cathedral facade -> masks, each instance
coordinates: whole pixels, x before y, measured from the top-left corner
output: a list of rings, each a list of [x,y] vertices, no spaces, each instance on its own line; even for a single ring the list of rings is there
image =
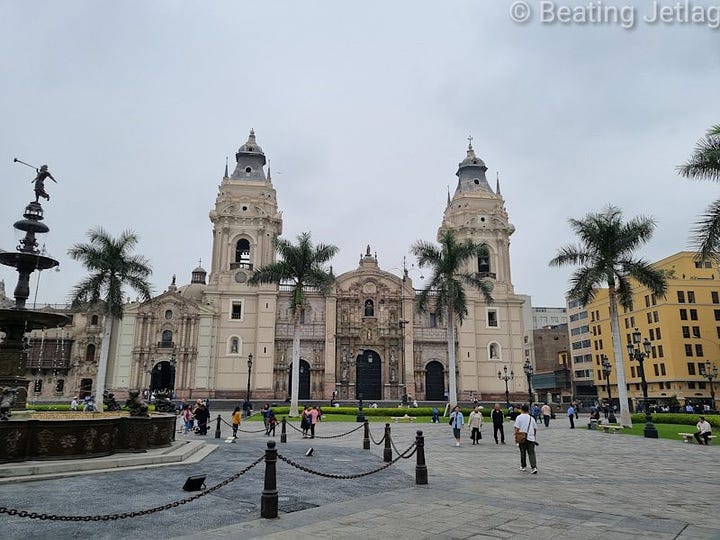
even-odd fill
[[[233,173],[226,168],[209,218],[213,228],[212,262],[209,274],[200,265],[192,271],[190,284],[178,286],[174,279],[166,291],[146,302],[131,302],[125,306],[123,318],[112,331],[106,388],[120,398],[135,388],[148,391],[172,388],[179,398],[208,397],[212,398],[285,400],[290,394],[293,327],[289,287],[274,285],[248,286],[247,281],[255,269],[275,261],[274,237],[282,235],[283,221],[264,152],[252,131],[246,143],[238,149]],[[401,277],[383,270],[369,245],[360,253],[357,268],[338,274],[332,291],[324,296],[309,290],[301,316],[300,400],[349,400],[398,401],[406,397],[426,401],[444,401],[448,394],[448,359],[446,322],[434,312],[419,314],[415,309],[415,288],[406,270]],[[509,221],[498,181],[494,191],[486,180],[487,167],[470,145],[457,171],[458,185],[446,208],[437,234],[451,228],[460,240],[468,239],[488,245],[488,256],[470,262],[468,269],[493,283],[493,303],[487,303],[479,291],[467,290],[468,315],[455,334],[459,400],[505,401],[506,386],[497,373],[505,367],[516,374],[508,387],[514,399],[524,399],[528,392],[522,368],[524,360],[522,298],[514,293],[510,270],[509,241],[514,229]],[[39,401],[92,393],[92,366],[96,364],[102,321],[96,313],[75,315],[71,325],[62,330],[62,357],[42,371],[42,360],[29,364],[28,379],[45,379],[35,397]],[[37,349],[47,336],[32,335],[31,349]]]

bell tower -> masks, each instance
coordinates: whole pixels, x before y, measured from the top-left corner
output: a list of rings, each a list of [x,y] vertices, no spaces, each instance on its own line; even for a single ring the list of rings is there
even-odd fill
[[[504,384],[498,380],[497,373],[504,366],[522,375],[524,359],[522,311],[523,299],[515,294],[511,278],[510,237],[515,230],[508,217],[498,177],[494,191],[486,178],[487,166],[475,153],[470,136],[465,158],[459,163],[457,172],[458,182],[453,198],[448,195],[448,202],[438,234],[452,229],[459,241],[469,240],[487,245],[488,255],[469,262],[465,270],[492,284],[493,303],[487,303],[479,291],[470,287],[466,290],[468,314],[464,322],[457,328],[458,394],[461,399],[468,399],[472,396],[485,396],[493,400],[504,392]],[[516,377],[513,384],[526,391],[522,377]]]
[[[278,290],[276,285],[247,286],[247,280],[255,270],[276,260],[274,241],[282,232],[282,216],[278,209],[277,201],[269,170],[265,171],[267,160],[262,148],[257,144],[255,132],[251,130],[248,139],[235,153],[236,165],[231,175],[226,165],[214,208],[209,215],[213,228],[212,261],[208,286],[205,291],[205,301],[215,307],[217,315],[213,332],[215,336],[214,350],[207,366],[208,388],[215,388],[215,397],[245,398],[247,381],[257,397],[272,389],[272,357],[274,349],[275,319]],[[248,360],[249,354],[253,355],[252,368]]]

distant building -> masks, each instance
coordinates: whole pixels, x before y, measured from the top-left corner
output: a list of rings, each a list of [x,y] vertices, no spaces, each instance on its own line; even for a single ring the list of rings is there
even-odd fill
[[[593,403],[598,400],[597,391],[593,377],[593,353],[591,345],[590,328],[588,324],[588,310],[576,301],[568,300],[568,323],[570,371],[573,397],[584,404]]]

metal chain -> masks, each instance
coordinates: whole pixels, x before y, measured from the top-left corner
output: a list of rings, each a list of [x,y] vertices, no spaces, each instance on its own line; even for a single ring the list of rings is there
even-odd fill
[[[416,443],[412,443],[412,445],[402,454],[388,463],[376,469],[362,473],[346,475],[326,473],[314,470],[297,463],[286,457],[278,453],[277,458],[296,468],[304,472],[331,479],[355,479],[364,477],[381,471],[393,465],[398,461],[403,458],[403,454],[408,452],[415,447]],[[414,453],[413,451],[408,457],[412,456]]]
[[[57,521],[69,521],[73,522],[86,521],[112,521],[151,514],[180,506],[198,499],[215,491],[239,478],[265,459],[265,454],[239,472],[235,474],[223,481],[193,496],[184,499],[148,509],[115,514],[93,515],[58,515],[24,511],[0,506],[0,514],[5,514],[24,518]]]
[[[417,446],[415,444],[415,448],[412,453],[406,456],[398,450],[393,441],[392,437],[390,437],[390,441],[392,446],[396,453],[397,453],[404,459],[411,457],[414,455],[417,450]]]
[[[383,436],[379,441],[375,441],[375,440],[370,429],[368,429],[368,431],[370,438],[375,445],[379,445],[383,443],[385,439],[385,433]]]
[[[348,435],[360,429],[365,426],[362,424],[357,427],[345,433],[334,435],[323,436],[317,435],[314,437],[317,439],[330,439],[343,437]],[[302,430],[297,428],[291,423],[286,421],[286,425],[290,426],[292,428],[297,432],[302,433]]]

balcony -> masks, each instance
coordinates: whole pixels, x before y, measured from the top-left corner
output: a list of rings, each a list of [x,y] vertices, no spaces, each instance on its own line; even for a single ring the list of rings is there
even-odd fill
[[[487,278],[490,279],[496,279],[496,273],[492,272],[477,272],[476,274],[478,278],[483,279]]]
[[[175,346],[174,342],[166,341],[162,341],[157,343],[157,348],[174,348]]]
[[[249,262],[245,261],[240,261],[242,262],[234,262],[230,263],[230,269],[233,270],[242,269],[253,270],[253,264]]]

